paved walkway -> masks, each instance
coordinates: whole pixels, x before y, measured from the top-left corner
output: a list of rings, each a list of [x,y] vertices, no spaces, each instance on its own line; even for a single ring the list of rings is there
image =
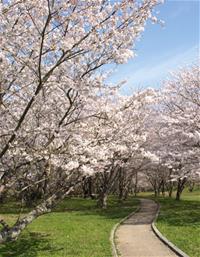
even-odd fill
[[[117,248],[122,257],[153,257],[151,256],[158,257],[177,257],[177,255],[172,251],[158,239],[154,233],[151,228],[151,224],[156,214],[157,210],[157,205],[154,201],[146,199],[140,199],[141,203],[141,207],[140,211],[134,214],[127,220],[120,225],[116,232],[116,238]]]

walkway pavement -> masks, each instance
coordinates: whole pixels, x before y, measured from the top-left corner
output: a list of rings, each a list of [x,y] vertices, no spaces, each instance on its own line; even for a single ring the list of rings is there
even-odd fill
[[[177,257],[177,255],[172,251],[163,243],[159,240],[152,230],[151,228],[151,224],[156,214],[157,210],[157,205],[154,201],[146,199],[140,199],[141,203],[141,208],[138,212],[134,214],[127,220],[122,223],[119,227],[116,232],[116,238],[117,248],[122,257]]]

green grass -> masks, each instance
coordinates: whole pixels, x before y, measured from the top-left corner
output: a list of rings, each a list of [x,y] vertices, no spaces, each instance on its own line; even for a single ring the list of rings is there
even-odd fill
[[[5,244],[0,246],[0,257],[44,257],[48,256],[55,257],[76,257],[111,257],[111,247],[109,239],[111,230],[116,223],[135,209],[138,205],[138,201],[132,198],[130,198],[122,204],[118,202],[115,198],[111,197],[109,200],[109,206],[107,210],[101,210],[96,207],[96,201],[87,199],[76,198],[64,200],[52,213],[44,215],[40,217],[27,227],[17,241]],[[17,216],[16,211],[18,208],[18,203],[14,203],[5,204],[0,207],[1,216],[6,219],[8,223],[12,224]]]
[[[191,193],[186,189],[183,193],[180,201],[176,201],[167,197],[165,198],[160,197],[156,199],[159,201],[161,207],[159,216],[156,225],[160,232],[168,238],[172,242],[191,257],[200,257],[200,190],[196,190]],[[147,193],[141,195],[144,197],[153,197],[153,195]]]

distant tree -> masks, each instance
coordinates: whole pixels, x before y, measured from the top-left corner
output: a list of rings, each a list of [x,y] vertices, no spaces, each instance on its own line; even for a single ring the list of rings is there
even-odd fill
[[[194,65],[188,68],[182,69],[178,72],[174,74],[172,79],[165,82],[164,87],[160,93],[160,101],[154,115],[150,119],[152,124],[148,128],[150,132],[146,147],[159,158],[160,169],[157,164],[157,171],[154,176],[149,170],[150,175],[154,181],[157,175],[161,183],[164,176],[168,182],[166,185],[169,189],[171,196],[173,183],[177,187],[176,198],[178,201],[182,192],[187,182],[194,179],[198,180],[200,176],[200,114],[200,93],[199,70],[198,65]]]

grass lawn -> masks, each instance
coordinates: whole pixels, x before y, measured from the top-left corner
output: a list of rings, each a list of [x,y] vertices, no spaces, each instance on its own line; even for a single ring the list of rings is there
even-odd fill
[[[160,232],[168,238],[172,242],[191,257],[200,257],[200,190],[196,190],[191,193],[186,189],[183,193],[180,201],[176,201],[167,197],[165,198],[160,197],[156,199],[160,202],[161,207],[159,216],[156,225]],[[148,197],[154,197],[147,194]]]
[[[137,208],[138,201],[132,198],[130,198],[122,204],[118,203],[117,199],[111,197],[109,200],[109,206],[107,210],[97,209],[95,200],[76,198],[64,200],[52,213],[41,216],[31,224],[29,225],[16,242],[8,243],[4,245],[0,245],[0,257],[44,257],[48,256],[55,257],[107,257],[111,257],[111,247],[109,239],[112,227],[121,219]],[[8,223],[12,224],[17,216],[16,211],[18,208],[17,203],[12,203],[12,204],[0,206],[0,217],[3,217]]]

